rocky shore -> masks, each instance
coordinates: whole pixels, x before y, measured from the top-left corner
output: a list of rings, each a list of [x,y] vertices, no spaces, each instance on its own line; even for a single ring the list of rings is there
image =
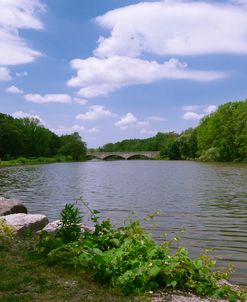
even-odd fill
[[[40,214],[28,214],[27,208],[17,200],[11,199],[6,199],[0,196],[0,219],[4,220],[7,224],[12,227],[17,236],[21,237],[29,230],[36,232],[40,232],[43,230],[49,233],[55,233],[60,225],[60,220],[52,221],[54,222],[49,222],[48,218],[44,215]],[[81,224],[81,230],[89,232],[93,231],[94,229],[83,224]]]

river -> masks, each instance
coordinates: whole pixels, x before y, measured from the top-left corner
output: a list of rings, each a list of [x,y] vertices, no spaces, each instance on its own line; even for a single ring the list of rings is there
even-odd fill
[[[180,233],[181,229],[185,228],[186,232],[182,236],[182,243],[187,246],[193,256],[197,256],[205,249],[213,249],[211,256],[217,260],[220,266],[226,267],[230,263],[236,267],[231,279],[236,283],[247,284],[247,164],[223,163],[203,163],[184,161],[164,161],[132,160],[130,161],[91,161],[79,163],[62,163],[42,165],[33,165],[5,167],[0,167],[0,196],[20,199],[28,208],[30,213],[45,213],[50,220],[58,219],[60,211],[66,203],[73,202],[80,197],[89,204],[91,208],[99,210],[103,217],[110,217],[116,225],[121,224],[128,216],[131,210],[135,211],[135,217],[142,219],[148,214],[159,211],[154,222],[143,224],[153,233],[155,240],[162,241],[166,232],[169,239]],[[86,218],[86,209],[79,204]]]

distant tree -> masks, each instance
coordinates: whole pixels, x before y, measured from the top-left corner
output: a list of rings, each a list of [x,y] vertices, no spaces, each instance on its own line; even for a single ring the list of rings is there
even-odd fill
[[[206,150],[213,148],[217,148],[219,155],[219,160],[226,161],[239,160],[243,160],[247,158],[247,100],[245,101],[232,103],[232,102],[219,106],[218,110],[209,116],[205,117],[200,124],[196,129],[198,145],[198,156],[203,155]]]
[[[188,128],[190,129],[188,129],[181,133],[177,140],[179,147],[180,158],[183,159],[192,159],[197,157],[197,140],[196,129]]]
[[[86,143],[82,141],[80,136],[78,132],[74,132],[73,134],[69,135],[64,135],[60,137],[60,146],[59,153],[66,156],[71,156],[73,160],[79,160],[85,157],[87,151],[86,144]]]
[[[14,124],[12,118],[7,118],[9,119],[0,120],[0,158],[3,159],[11,159],[19,156],[22,155],[24,147],[23,138],[23,134],[19,128]]]

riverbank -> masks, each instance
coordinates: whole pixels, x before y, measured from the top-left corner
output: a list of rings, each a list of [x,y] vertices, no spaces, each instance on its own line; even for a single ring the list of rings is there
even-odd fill
[[[66,269],[61,266],[47,266],[30,251],[32,241],[28,240],[21,241],[12,239],[3,243],[0,240],[0,302],[14,301],[23,302],[35,301],[40,302],[58,301],[63,302],[68,301],[72,302],[81,301],[100,301],[104,302],[115,301],[117,302],[129,300],[117,293],[111,292],[110,288],[105,288],[94,282],[90,276],[75,269]]]
[[[41,221],[36,223],[31,217],[44,215],[27,214],[27,209],[20,204],[13,200],[9,200],[9,207],[6,199],[2,199],[2,222],[0,229],[0,301],[48,301],[147,301],[158,302],[162,301],[189,302],[227,301],[199,297],[192,294],[214,297],[228,297],[229,301],[236,302],[238,298],[245,302],[246,290],[238,286],[233,286],[229,283],[220,281],[228,275],[211,271],[214,264],[207,256],[194,259],[189,258],[186,248],[178,247],[176,254],[170,253],[169,242],[159,245],[143,230],[137,220],[124,227],[114,228],[108,219],[99,223],[97,215],[99,211],[91,211],[85,202],[85,206],[90,210],[92,215],[91,219],[95,224],[94,228],[81,227],[81,220],[78,209],[72,204],[67,204],[61,213],[61,221],[51,233],[43,232],[35,235],[36,231],[41,230],[48,222],[47,217],[45,223],[41,225]],[[26,225],[20,226],[25,221]],[[23,219],[17,219],[20,215]],[[25,212],[18,214],[14,213]]]
[[[31,252],[32,241],[28,240],[21,241],[14,239],[3,242],[0,239],[0,302],[52,302],[56,301],[63,302],[90,302],[132,302],[210,302],[216,300],[197,297],[191,294],[187,294],[177,291],[158,291],[154,293],[150,292],[144,295],[135,297],[129,296],[125,296],[102,285],[94,281],[90,275],[78,270],[74,268],[69,269],[59,265],[53,266],[49,266]],[[226,300],[218,300],[218,302],[226,302]]]
[[[3,166],[10,166],[27,165],[46,164],[64,162],[81,162],[87,160],[86,158],[79,161],[77,161],[73,160],[70,156],[66,156],[60,155],[62,156],[50,157],[38,157],[30,158],[20,157],[16,159],[5,161],[0,160],[0,167]]]

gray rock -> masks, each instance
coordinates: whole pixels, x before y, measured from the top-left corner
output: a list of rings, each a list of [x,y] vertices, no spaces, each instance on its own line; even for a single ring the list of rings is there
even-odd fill
[[[61,225],[61,221],[59,220],[54,220],[56,221],[51,222],[45,226],[42,230],[43,231],[45,231],[51,234],[55,234],[60,226]],[[95,228],[93,227],[88,226],[82,223],[81,222],[80,227],[82,232],[90,232],[90,233],[94,232]]]
[[[21,213],[17,214],[12,214],[0,217],[5,220],[8,225],[13,227],[15,230],[17,235],[19,236],[23,236],[27,230],[31,230],[35,232],[36,232],[42,229],[49,223],[48,219],[45,215],[35,214],[26,214]]]
[[[13,199],[6,199],[2,197],[0,197],[0,216],[3,216],[11,214],[20,213],[27,213],[27,208],[22,204],[18,201]]]
[[[38,233],[42,231],[45,231],[51,234],[55,234],[57,231],[61,223],[61,221],[59,220],[55,220],[55,221],[48,223],[43,229],[38,232]]]
[[[154,293],[154,294],[151,298],[151,302],[197,302],[227,302],[227,300],[218,299],[208,298],[204,297],[206,298],[199,297],[191,293],[188,293],[176,290],[170,291],[166,291],[168,290],[164,291],[162,291]]]

